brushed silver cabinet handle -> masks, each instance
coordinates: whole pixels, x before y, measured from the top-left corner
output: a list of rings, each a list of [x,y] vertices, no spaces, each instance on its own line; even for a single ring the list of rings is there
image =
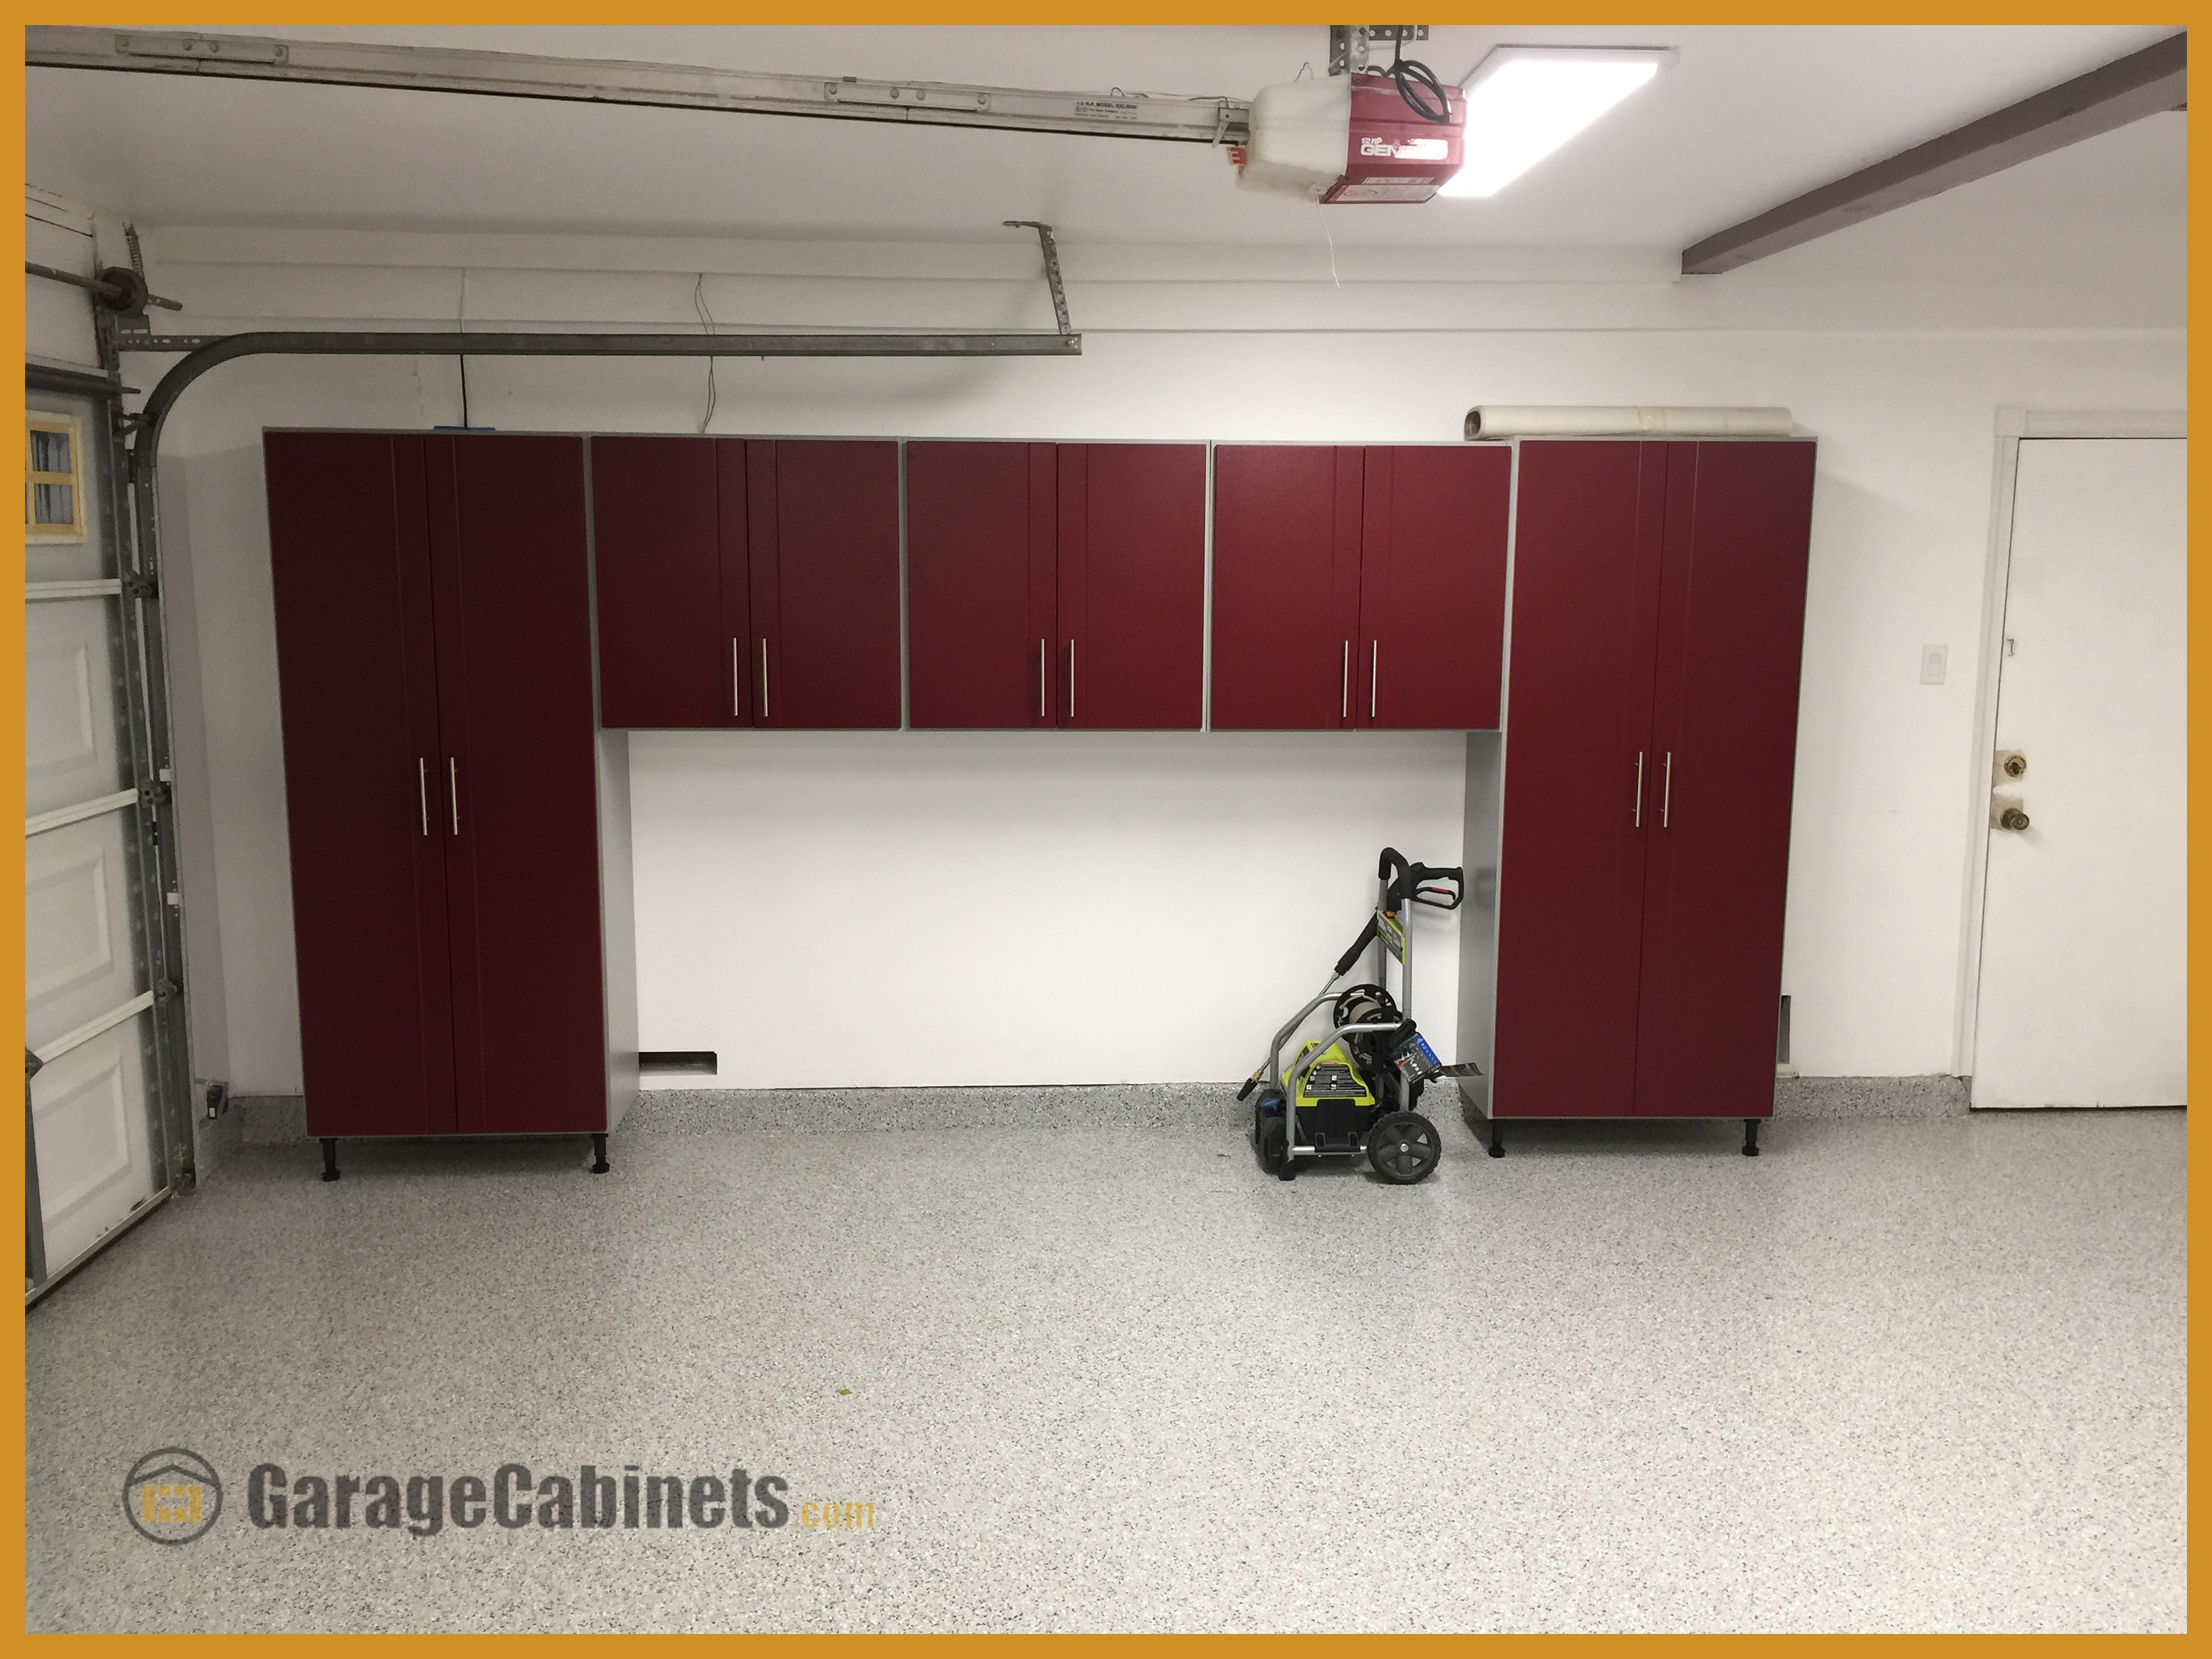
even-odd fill
[[[1644,751],[1638,751],[1636,762],[1636,775],[1632,826],[1640,830],[1641,816],[1641,803],[1645,758]]]
[[[740,639],[733,637],[732,642],[732,711],[733,718],[742,719],[742,680],[743,675],[742,643]]]
[[[1379,683],[1379,637],[1371,643],[1370,665],[1370,717],[1371,721],[1377,717]]]
[[[1076,641],[1071,636],[1068,647],[1069,676],[1068,689],[1068,717],[1072,720],[1075,717],[1076,700],[1075,683],[1076,679]]]
[[[1349,641],[1346,640],[1343,645],[1340,706],[1340,719],[1348,719],[1349,648]]]
[[[418,791],[422,834],[427,837],[428,834],[427,784],[427,763],[425,758],[418,757]]]
[[[1671,795],[1671,750],[1665,755],[1662,787],[1662,829],[1666,829],[1668,824]]]
[[[452,834],[458,837],[459,830],[457,763],[453,757],[449,757],[449,803],[451,812]]]
[[[1048,717],[1048,663],[1047,641],[1041,637],[1039,642],[1039,706],[1038,717],[1041,720]]]
[[[769,723],[770,717],[770,705],[769,684],[769,641],[764,636],[761,641],[761,665],[763,696],[763,723]]]

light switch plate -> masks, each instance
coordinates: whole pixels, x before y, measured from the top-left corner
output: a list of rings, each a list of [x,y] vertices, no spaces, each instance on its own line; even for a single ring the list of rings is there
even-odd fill
[[[1948,665],[1948,647],[1943,645],[1924,645],[1921,650],[1919,682],[1923,684],[1940,685],[1945,682]]]

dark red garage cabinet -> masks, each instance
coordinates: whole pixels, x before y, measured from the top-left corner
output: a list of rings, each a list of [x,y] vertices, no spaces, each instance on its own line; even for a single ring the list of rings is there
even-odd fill
[[[909,708],[915,727],[1196,729],[1202,723],[1206,453],[1203,445],[914,442],[907,447]]]
[[[1215,452],[1212,714],[1216,729],[1496,729],[1498,722],[1512,455],[1508,445],[1364,447],[1219,446]]]
[[[1058,446],[1048,443],[914,441],[907,447],[909,717],[916,729],[1041,727],[1055,726]]]
[[[591,439],[602,719],[607,727],[894,727],[901,724],[899,635],[899,460],[896,443],[879,441],[709,439],[666,436],[610,436]]]
[[[1365,452],[1356,447],[1224,444],[1215,448],[1212,725],[1221,730],[1328,729],[1366,725],[1366,697],[1354,693],[1367,672],[1358,606]],[[1352,664],[1356,645],[1362,656],[1357,676]]]
[[[1812,441],[1544,441],[1520,445],[1497,919],[1495,1035],[1488,1108],[1492,1119],[1638,1115],[1759,1119],[1771,1115],[1799,677],[1814,456]]]
[[[635,1089],[635,991],[628,969],[627,769],[621,733],[595,733],[581,441],[572,438],[270,432],[265,448],[308,1127],[332,1160],[339,1136],[580,1132],[602,1139]]]

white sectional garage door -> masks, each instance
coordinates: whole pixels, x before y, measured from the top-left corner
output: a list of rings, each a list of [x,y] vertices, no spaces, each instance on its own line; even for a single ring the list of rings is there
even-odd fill
[[[27,1290],[64,1272],[158,1196],[163,1183],[159,1130],[153,1106],[152,982],[143,927],[140,854],[123,681],[125,639],[102,433],[105,408],[90,398],[31,391],[26,427],[26,1041],[34,1199],[27,1210]]]

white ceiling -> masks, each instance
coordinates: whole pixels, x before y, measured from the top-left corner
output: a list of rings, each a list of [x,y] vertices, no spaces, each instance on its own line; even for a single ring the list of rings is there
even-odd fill
[[[1304,244],[1314,238],[1315,209],[1234,191],[1225,158],[1200,146],[40,69],[27,75],[27,179],[144,223],[960,241],[996,240],[1004,218],[1048,219],[1067,242]],[[1326,210],[1330,233],[1348,244],[1678,248],[1782,200],[2161,38],[2163,27],[1441,27],[1420,55],[1455,80],[1498,41],[1677,45],[1677,65],[1566,149],[1492,199]],[[268,32],[876,77],[1246,96],[1326,58],[1326,30],[1308,27],[330,28]],[[2179,214],[2185,119],[2157,118],[2130,143],[2086,145],[2067,167],[2035,166],[2036,187],[2009,192],[2024,216],[2091,213],[2106,225]]]

